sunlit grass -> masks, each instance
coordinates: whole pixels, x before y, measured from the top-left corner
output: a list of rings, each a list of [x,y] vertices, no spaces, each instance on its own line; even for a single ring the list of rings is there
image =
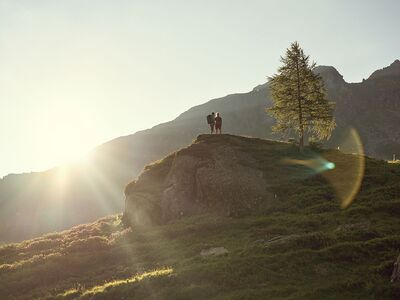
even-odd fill
[[[58,297],[68,297],[72,295],[76,296],[80,295],[80,297],[84,297],[91,296],[101,293],[105,292],[106,290],[121,286],[123,285],[136,283],[146,279],[158,277],[165,276],[169,275],[173,273],[173,269],[169,267],[166,268],[158,269],[150,271],[135,275],[129,278],[111,281],[104,283],[105,284],[95,286],[89,289],[84,291],[79,291],[81,290],[75,288],[68,290],[63,293],[58,295]]]
[[[60,257],[62,255],[59,253],[52,253],[47,255],[41,254],[35,255],[33,256],[28,259],[24,259],[17,261],[13,263],[9,263],[1,264],[0,267],[0,271],[14,270],[25,267],[28,265],[40,264],[44,262],[45,260],[49,259],[53,259],[57,257]]]
[[[392,161],[388,161],[388,163],[400,164],[400,160],[390,160]]]
[[[70,298],[69,297],[78,295],[81,292],[78,289],[74,288],[69,290],[68,290],[63,293],[64,294],[59,294],[58,297],[66,297]]]

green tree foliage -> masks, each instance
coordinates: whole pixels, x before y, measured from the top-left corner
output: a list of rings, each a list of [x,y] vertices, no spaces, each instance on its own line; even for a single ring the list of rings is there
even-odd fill
[[[336,125],[333,115],[334,104],[327,99],[323,81],[321,77],[313,72],[316,63],[310,63],[309,55],[305,55],[303,50],[297,42],[293,42],[286,52],[286,56],[281,58],[282,65],[278,70],[277,74],[269,78],[269,86],[271,91],[273,102],[273,107],[267,108],[267,112],[276,119],[276,125],[272,128],[274,132],[287,132],[292,129],[299,134],[299,147],[302,152],[304,145],[304,137],[307,132],[315,140],[321,140],[329,138]]]

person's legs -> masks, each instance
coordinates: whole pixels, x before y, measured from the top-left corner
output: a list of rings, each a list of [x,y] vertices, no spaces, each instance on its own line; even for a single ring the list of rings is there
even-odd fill
[[[214,132],[214,124],[211,123],[210,125],[211,133],[212,135]]]

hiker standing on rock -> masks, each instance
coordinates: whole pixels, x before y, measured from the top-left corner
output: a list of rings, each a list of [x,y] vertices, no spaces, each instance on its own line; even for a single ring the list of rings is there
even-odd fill
[[[211,134],[215,133],[214,132],[215,122],[215,114],[213,111],[211,114],[207,116],[207,122],[210,126],[211,130]]]
[[[218,134],[218,130],[220,135],[222,132],[221,127],[222,129],[222,118],[221,118],[219,113],[216,114],[215,122],[215,126],[216,134]]]

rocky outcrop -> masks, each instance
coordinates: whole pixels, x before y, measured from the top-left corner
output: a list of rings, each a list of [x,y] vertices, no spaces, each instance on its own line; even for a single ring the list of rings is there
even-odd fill
[[[162,223],[181,217],[210,211],[229,216],[248,214],[267,204],[269,199],[273,196],[264,177],[263,171],[256,169],[257,161],[239,147],[249,138],[227,135],[200,135],[192,145],[173,154],[161,161],[147,167],[135,182],[128,185],[125,192],[126,196],[126,206],[124,219],[130,224],[143,225]]]
[[[397,258],[397,260],[395,261],[391,277],[391,281],[392,283],[400,281],[400,254]]]
[[[201,251],[200,255],[204,258],[213,257],[224,255],[226,255],[230,252],[224,247],[215,247],[213,248],[205,249]]]

